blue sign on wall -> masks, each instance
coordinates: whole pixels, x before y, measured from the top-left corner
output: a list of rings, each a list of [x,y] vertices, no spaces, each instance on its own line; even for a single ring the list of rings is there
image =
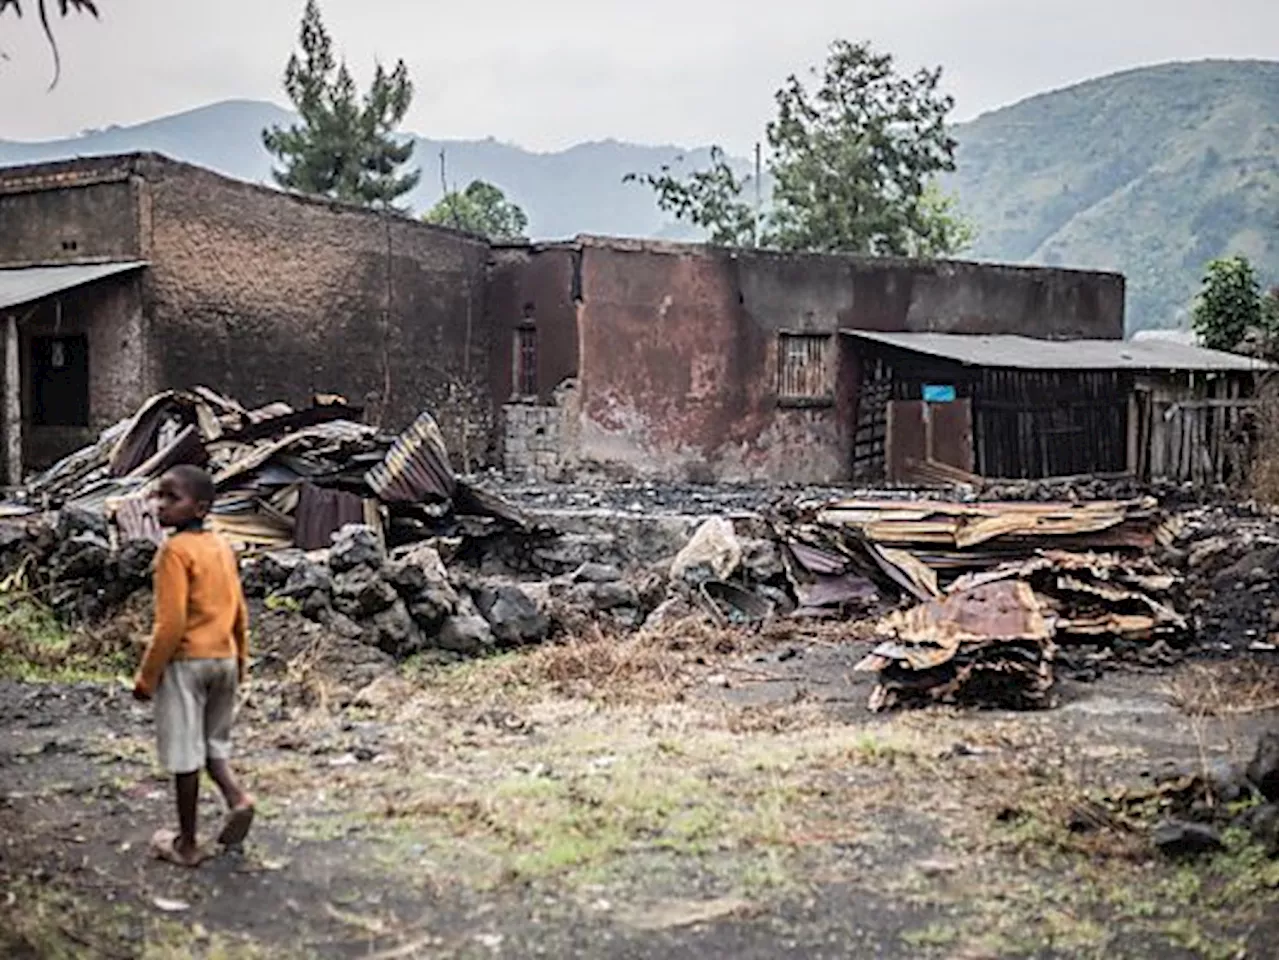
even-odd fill
[[[923,401],[930,403],[949,403],[956,400],[956,390],[954,385],[926,384],[923,387]]]

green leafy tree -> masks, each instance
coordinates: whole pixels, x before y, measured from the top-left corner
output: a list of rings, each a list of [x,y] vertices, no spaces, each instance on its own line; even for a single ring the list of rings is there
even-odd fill
[[[57,84],[60,74],[61,65],[59,49],[49,19],[49,7],[55,0],[35,0],[34,5],[36,16],[52,53],[54,68],[54,73],[49,89],[52,90]],[[56,0],[56,6],[62,18],[66,18],[70,12],[86,13],[97,19],[99,14],[94,0]],[[10,10],[20,19],[24,12],[23,0],[0,0],[0,16]],[[0,59],[8,59],[1,52]]]
[[[1265,336],[1274,344],[1280,337],[1280,288],[1273,287],[1262,296],[1260,326]]]
[[[776,95],[778,116],[767,128],[773,178],[771,224],[780,248],[893,255],[946,253],[951,228],[934,223],[940,214],[935,204],[924,203],[926,188],[938,174],[953,170],[955,144],[944,124],[954,100],[937,92],[942,69],[921,70],[909,78],[895,72],[892,55],[876,53],[868,44],[835,41],[813,93],[793,74]]]
[[[834,42],[813,90],[793,74],[776,94],[777,116],[766,127],[771,195],[769,212],[759,219],[742,195],[746,180],[737,178],[718,147],[712,149],[712,168],[679,179],[665,166],[656,174],[632,174],[624,179],[646,183],[654,191],[660,208],[707,230],[714,243],[761,245],[791,250],[889,255],[934,256],[958,253],[972,241],[972,229],[937,186],[937,176],[954,169],[955,143],[944,124],[954,100],[938,91],[942,68],[900,76],[890,55],[877,53],[867,43]]]
[[[373,207],[395,208],[394,201],[414,188],[421,171],[401,169],[412,158],[413,142],[399,140],[395,133],[412,102],[413,87],[402,59],[389,72],[377,63],[371,86],[362,98],[346,65],[336,60],[316,0],[308,0],[300,29],[301,56],[293,52],[285,69],[284,87],[301,120],[287,127],[275,126],[263,131],[263,144],[282,164],[272,174],[281,187]]]
[[[958,211],[955,198],[943,192],[936,181],[930,181],[925,186],[920,198],[920,226],[918,231],[907,239],[906,255],[923,258],[960,254],[970,248],[975,238],[975,232],[970,221]]]
[[[494,241],[510,241],[524,238],[528,224],[527,216],[520,206],[507,199],[501,188],[482,180],[474,180],[462,191],[448,191],[440,201],[422,217],[428,223],[453,227],[483,236]]]
[[[1201,343],[1212,349],[1229,351],[1235,349],[1250,331],[1263,327],[1265,307],[1257,278],[1249,261],[1240,256],[1210,260],[1202,281],[1202,286],[1192,311],[1192,327]]]
[[[756,213],[742,198],[747,180],[736,175],[721,148],[714,146],[710,149],[711,166],[708,170],[692,172],[686,181],[673,176],[671,165],[663,165],[658,174],[630,173],[623,177],[623,182],[643,182],[655,191],[658,208],[705,230],[711,242],[716,245],[749,247],[758,245],[760,227]]]

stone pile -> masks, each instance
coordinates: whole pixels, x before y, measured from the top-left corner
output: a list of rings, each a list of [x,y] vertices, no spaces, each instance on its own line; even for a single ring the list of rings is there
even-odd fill
[[[510,583],[475,582],[461,588],[452,582],[436,548],[419,542],[385,552],[375,529],[361,525],[347,525],[338,532],[330,549],[319,551],[275,551],[244,562],[244,581],[247,594],[262,597],[268,606],[290,608],[346,637],[361,640],[401,659],[433,649],[472,657],[496,649],[539,642],[547,637],[551,623],[525,591]]]

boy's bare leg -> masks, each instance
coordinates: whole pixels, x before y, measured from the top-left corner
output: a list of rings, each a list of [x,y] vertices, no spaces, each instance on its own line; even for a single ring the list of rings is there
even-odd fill
[[[239,847],[244,841],[253,823],[255,811],[253,798],[238,784],[227,760],[210,758],[207,763],[207,770],[221,792],[230,812],[216,841],[225,847]]]
[[[234,775],[227,760],[219,758],[210,758],[207,763],[207,772],[220,791],[229,809],[234,810],[253,805],[253,799],[239,784]]]
[[[198,851],[197,834],[198,801],[199,785],[199,770],[188,773],[175,774],[175,782],[179,827],[179,835],[175,844],[176,851],[185,858],[195,857]]]

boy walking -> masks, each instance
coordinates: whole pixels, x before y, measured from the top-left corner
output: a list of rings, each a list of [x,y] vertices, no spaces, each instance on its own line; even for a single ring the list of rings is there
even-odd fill
[[[161,764],[175,776],[179,831],[161,829],[152,837],[151,848],[156,857],[184,866],[196,866],[203,857],[197,841],[197,819],[200,769],[205,768],[227,803],[229,814],[217,841],[224,846],[240,845],[249,831],[254,816],[254,800],[238,784],[229,766],[230,738],[238,685],[245,680],[248,618],[235,558],[229,546],[215,533],[204,530],[204,521],[215,495],[214,481],[206,470],[184,464],[166,472],[153,496],[158,521],[174,531],[157,553],[154,580],[154,629],[134,682],[135,699],[154,700],[158,755]]]

